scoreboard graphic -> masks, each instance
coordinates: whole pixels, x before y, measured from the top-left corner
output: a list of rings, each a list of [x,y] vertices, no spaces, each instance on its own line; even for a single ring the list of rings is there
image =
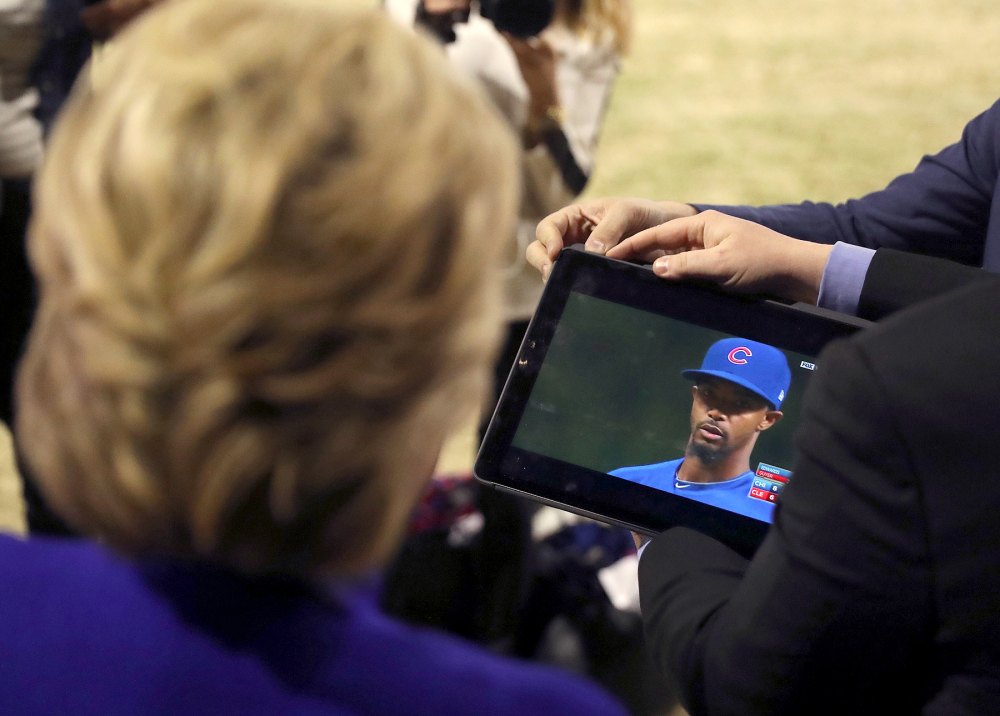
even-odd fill
[[[779,496],[790,479],[792,475],[790,470],[761,462],[756,469],[748,497],[770,503],[775,504]]]

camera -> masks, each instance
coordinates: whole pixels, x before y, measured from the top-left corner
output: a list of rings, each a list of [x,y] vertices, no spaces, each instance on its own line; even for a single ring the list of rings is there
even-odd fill
[[[492,22],[498,31],[508,33],[516,37],[525,38],[536,36],[551,23],[555,13],[554,0],[478,0],[480,15]],[[467,21],[471,12],[472,0],[463,8],[441,13],[432,13],[427,11],[423,0],[417,6],[415,22],[426,28],[442,42],[447,44],[456,40],[454,26]]]
[[[517,37],[526,38],[536,36],[551,23],[554,15],[554,0],[480,0],[480,15],[492,21],[497,30],[501,32],[506,32]]]

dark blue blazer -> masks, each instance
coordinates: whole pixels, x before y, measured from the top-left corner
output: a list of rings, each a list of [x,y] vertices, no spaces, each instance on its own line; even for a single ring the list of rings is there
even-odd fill
[[[795,238],[830,244],[841,242],[878,249],[887,248],[950,259],[1000,273],[1000,106],[998,102],[966,124],[959,141],[934,155],[924,157],[913,171],[896,178],[884,189],[838,205],[808,202],[800,204],[757,207],[697,205],[699,209],[713,208],[728,214],[751,220]]]
[[[692,716],[711,714],[924,714],[938,716],[1000,713],[1000,495],[996,450],[1000,411],[1000,279],[986,278],[900,312],[845,342],[832,344],[816,362],[821,366],[808,391],[796,443],[795,477],[783,494],[767,537],[750,563],[709,537],[683,528],[670,530],[647,546],[639,563],[641,604],[650,652],[672,679]]]

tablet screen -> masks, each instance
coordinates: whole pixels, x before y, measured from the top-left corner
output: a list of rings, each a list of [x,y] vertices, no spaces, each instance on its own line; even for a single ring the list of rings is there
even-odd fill
[[[751,549],[762,537],[784,488],[794,479],[792,442],[807,384],[819,368],[816,356],[830,339],[851,334],[865,323],[825,312],[766,301],[736,297],[705,288],[664,282],[643,268],[576,251],[566,251],[557,263],[488,430],[475,470],[481,479],[574,511],[650,533],[683,523]]]
[[[814,356],[783,350],[758,342],[575,292],[570,295],[512,441],[512,446],[770,522],[774,505],[792,475],[792,438],[806,384],[816,368]]]

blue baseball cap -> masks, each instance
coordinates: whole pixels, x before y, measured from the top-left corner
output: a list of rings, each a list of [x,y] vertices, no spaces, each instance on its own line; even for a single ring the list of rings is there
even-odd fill
[[[747,389],[766,400],[775,409],[779,409],[790,384],[791,372],[784,354],[773,346],[741,338],[727,338],[718,341],[709,347],[699,369],[688,369],[681,372],[683,377],[694,380],[701,376],[711,376],[729,381]]]

